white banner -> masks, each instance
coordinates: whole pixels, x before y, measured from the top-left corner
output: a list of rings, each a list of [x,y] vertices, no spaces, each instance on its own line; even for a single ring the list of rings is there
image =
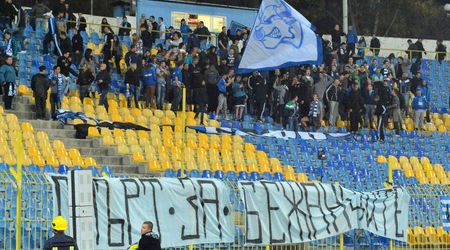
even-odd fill
[[[226,243],[234,241],[233,209],[230,199],[230,189],[224,182],[213,179],[148,178],[142,179],[132,178],[128,179],[110,178],[93,178],[94,201],[95,249],[124,249],[140,240],[140,229],[143,221],[152,221],[154,226],[153,231],[159,234],[161,239],[162,248],[184,246],[193,244]],[[52,184],[54,196],[54,215],[60,215],[69,219],[69,213],[67,189],[67,176],[52,175],[47,177]]]
[[[239,187],[245,210],[245,228],[244,232],[247,245],[288,244],[293,244],[322,239],[343,233],[353,229],[364,229],[378,235],[401,241],[407,241],[409,195],[405,189],[397,187],[370,192],[361,193],[352,191],[335,184],[276,182],[260,181],[262,182],[240,182]]]

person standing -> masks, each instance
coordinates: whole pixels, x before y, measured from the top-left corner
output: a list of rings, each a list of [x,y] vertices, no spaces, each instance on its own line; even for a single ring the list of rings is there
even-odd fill
[[[187,44],[186,43],[188,39],[188,33],[190,29],[188,25],[186,23],[185,19],[182,19],[180,25],[180,31],[182,36],[183,42],[183,43]]]
[[[15,67],[15,62],[17,59],[18,49],[16,41],[12,38],[10,31],[6,31],[3,33],[5,41],[4,52],[7,55],[5,56],[9,56],[13,57],[13,62],[12,66]]]
[[[411,86],[411,82],[409,78],[407,77],[407,73],[405,72],[403,72],[401,77],[398,81],[398,86],[400,90],[401,98],[405,99],[404,100],[406,117],[409,118],[409,105]]]
[[[407,40],[408,46],[406,53],[408,54],[409,61],[410,60],[414,59],[412,58],[417,58],[417,49],[416,45],[412,42],[413,41],[409,39]]]
[[[318,95],[316,92],[313,96],[313,100],[310,104],[310,109],[308,114],[309,115],[302,118],[301,121],[304,131],[308,131],[308,123],[312,126],[315,132],[318,132],[321,126],[322,121],[323,117],[323,105],[321,101],[319,100]]]
[[[378,56],[378,55],[380,51],[380,42],[378,38],[377,38],[375,33],[374,35],[373,33],[372,38],[370,42],[370,48],[372,51],[374,56]]]
[[[154,65],[150,63],[146,65],[146,67],[145,71],[143,75],[143,81],[146,91],[146,104],[145,104],[147,108],[153,108],[153,104],[154,104],[156,85],[157,77],[156,71]]]
[[[395,88],[392,92],[392,103],[389,107],[389,109],[392,109],[392,117],[394,125],[396,136],[400,136],[401,124],[402,117],[401,112],[400,106],[399,91],[396,89]]]
[[[374,129],[373,127],[373,123],[374,119],[373,119],[375,107],[376,105],[375,99],[376,95],[375,91],[373,89],[373,85],[369,84],[367,87],[367,89],[364,93],[363,91],[364,97],[365,114],[364,119],[364,127],[366,127]]]
[[[412,100],[412,109],[415,111],[414,116],[414,126],[415,130],[419,130],[419,121],[420,123],[420,130],[423,130],[424,126],[424,118],[425,112],[428,106],[428,101],[425,96],[422,95],[422,91],[421,88],[417,88],[416,93]]]
[[[53,72],[49,75],[50,87],[51,91],[50,92],[51,116],[52,120],[56,120],[56,110],[60,108],[62,97],[64,76],[60,73],[60,67],[56,65],[56,66],[53,67]]]
[[[378,97],[380,96],[376,96],[375,99],[376,102],[375,115],[377,115],[377,124],[378,122],[377,129],[378,133],[377,138],[379,142],[384,142],[385,138],[384,133],[384,129],[385,119],[387,119],[387,107],[386,109],[387,104],[386,100],[383,98]]]
[[[363,107],[363,101],[360,93],[358,89],[358,85],[359,84],[355,83],[352,85],[352,89],[349,96],[348,103],[348,107],[350,115],[350,132],[352,133],[356,133],[359,128],[359,124],[362,122],[361,115]]]
[[[44,14],[50,12],[50,10],[43,2],[43,0],[36,0],[36,1],[32,8],[31,12],[31,16],[34,18],[35,22],[35,31],[38,27],[43,29],[45,29],[45,22],[46,22]]]
[[[237,76],[236,80],[232,85],[232,89],[235,107],[235,118],[237,121],[241,121],[242,119],[244,108],[245,108],[246,96],[244,89],[244,85],[242,81],[242,77],[241,76]]]
[[[228,74],[224,74],[220,80],[219,79],[218,88],[219,93],[218,100],[218,105],[216,111],[216,120],[221,110],[224,114],[224,120],[227,120],[227,96],[226,98],[227,92],[227,87],[234,83],[234,78],[234,70],[229,70]]]
[[[422,80],[422,83],[416,88],[419,89],[420,89],[422,94],[420,95],[424,96],[427,101],[427,106],[425,118],[427,123],[430,123],[431,121],[430,117],[431,109],[431,92],[426,80]]]
[[[297,133],[298,131],[298,126],[299,120],[298,122],[299,115],[299,111],[300,107],[298,101],[298,96],[294,96],[292,100],[286,103],[284,110],[285,112],[285,119],[282,119],[288,123],[283,125],[283,129],[284,127],[285,129],[287,124],[290,125],[288,129]]]
[[[208,98],[206,86],[206,81],[202,78],[200,88],[196,88],[195,93],[196,113],[194,119],[196,119],[200,114],[200,124],[204,126],[204,117],[207,112]]]
[[[111,78],[110,74],[107,69],[107,65],[103,62],[100,67],[100,72],[97,74],[96,79],[97,86],[100,91],[100,94],[99,105],[103,105],[108,112],[108,108],[107,95],[108,94],[111,82]]]
[[[88,96],[91,85],[95,78],[93,74],[89,69],[87,64],[84,64],[80,73],[77,79],[77,85],[79,86],[80,92],[79,90],[80,98],[81,102],[83,103],[84,98]]]
[[[210,33],[207,27],[204,26],[204,22],[202,21],[200,21],[197,27],[194,31],[194,35],[195,33],[200,41],[200,49],[203,51],[207,49],[207,45],[208,41],[210,38]]]
[[[111,48],[111,57],[114,57],[114,61],[117,73],[120,74],[122,74],[120,66],[120,62],[122,58],[123,53],[122,44],[119,39],[118,36],[114,35]]]
[[[222,31],[218,36],[219,54],[219,55],[221,59],[227,58],[228,52],[227,54],[228,48],[228,37],[226,31],[226,26],[224,26],[222,27]]]
[[[6,111],[7,110],[11,109],[13,98],[15,94],[16,74],[16,72],[13,66],[13,57],[11,56],[7,56],[5,62],[7,63],[0,67],[0,82],[3,88],[3,98]]]
[[[74,62],[78,66],[80,62],[83,55],[84,48],[83,39],[81,35],[79,33],[77,29],[73,28],[72,31],[72,51]]]
[[[152,231],[153,227],[153,223],[149,221],[145,221],[147,222],[144,222],[141,228],[141,239],[139,240],[138,247],[139,250],[161,250],[160,242],[160,238],[159,235]]]
[[[157,78],[156,79],[157,84],[156,101],[157,109],[158,109],[162,110],[165,99],[167,82],[166,81],[166,76],[170,76],[170,73],[168,67],[167,67],[165,62],[164,61],[157,67],[156,74]]]
[[[277,78],[274,83],[273,90],[274,88],[274,98],[276,106],[275,109],[274,119],[276,122],[283,123],[284,112],[284,108],[287,98],[289,89],[288,85],[289,81],[289,74],[290,73],[286,72],[282,75],[282,78]]]
[[[109,28],[110,27],[103,27],[104,37],[103,56],[103,63],[105,63],[108,67],[109,70],[109,61],[112,57],[112,53],[111,55],[112,49],[112,45],[114,37]]]
[[[341,45],[341,36],[345,36],[345,33],[340,30],[340,27],[337,23],[331,33],[332,39],[332,44],[333,50],[338,50]]]
[[[46,106],[47,92],[50,86],[50,82],[49,79],[46,75],[47,71],[45,66],[40,66],[39,69],[40,72],[38,74],[34,75],[31,81],[30,85],[33,92],[33,97],[35,98],[36,114],[36,119],[42,119],[46,120]]]
[[[138,98],[139,86],[139,76],[137,70],[137,66],[136,64],[132,64],[128,70],[125,75],[124,83],[126,84],[126,88],[129,93],[130,94],[126,94],[128,103],[128,108],[132,108],[131,100],[132,102],[132,97],[134,97],[135,108],[139,108],[138,102]]]
[[[159,41],[156,42],[156,45],[161,44],[163,44],[164,45],[166,37],[166,27],[163,21],[164,21],[163,17],[159,17],[158,20],[158,21]]]
[[[415,44],[417,52],[416,53],[417,57],[415,58],[420,59],[422,59],[423,55],[422,54],[423,51],[426,55],[426,53],[422,43],[422,39],[418,39]]]
[[[179,110],[178,107],[180,105],[182,98],[182,94],[183,80],[182,74],[181,67],[184,64],[181,62],[177,62],[176,66],[173,70],[172,74],[173,90],[173,97],[171,110],[175,112]]]
[[[86,19],[81,12],[80,14],[79,12],[78,17],[78,22],[77,20],[78,26],[78,32],[86,32],[87,23]]]
[[[208,99],[208,112],[212,112],[216,111],[217,105],[218,95],[218,91],[217,84],[219,80],[219,75],[215,65],[211,64],[212,65],[209,65],[205,72],[205,77],[207,85]]]
[[[78,248],[75,240],[71,237],[64,234],[64,233],[67,229],[68,224],[66,220],[61,216],[57,216],[59,217],[54,218],[52,222],[52,228],[54,236],[47,240],[44,245],[43,250],[66,249],[74,250],[78,250]]]
[[[330,85],[325,92],[325,96],[327,101],[329,104],[329,125],[331,126],[335,126],[337,121],[339,117],[339,89],[340,81],[339,79],[335,79],[333,84]]]
[[[127,21],[127,17],[125,15],[122,19],[121,28],[119,30],[118,35],[122,37],[129,37],[131,32],[131,24]]]
[[[436,41],[437,46],[436,47],[436,57],[435,57],[439,62],[440,63],[445,59],[446,55],[446,47],[443,43],[443,41],[444,40],[440,39]]]
[[[352,26],[349,26],[348,29],[349,30],[347,36],[347,51],[348,55],[350,55],[354,56],[355,54],[355,44],[358,43],[358,37],[356,32],[354,31]]]

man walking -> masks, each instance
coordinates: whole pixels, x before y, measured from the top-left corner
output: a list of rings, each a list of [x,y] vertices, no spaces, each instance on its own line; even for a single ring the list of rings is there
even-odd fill
[[[107,65],[103,62],[100,67],[100,71],[97,76],[95,80],[100,91],[100,96],[99,105],[103,105],[104,106],[107,111],[108,109],[107,95],[110,87],[111,81],[111,77],[107,69]]]
[[[46,112],[45,110],[46,106],[47,92],[50,86],[50,82],[47,76],[46,75],[47,70],[45,66],[40,66],[39,69],[39,74],[34,75],[31,81],[31,88],[33,91],[33,95],[35,99],[36,111],[36,119],[41,119],[46,120]]]

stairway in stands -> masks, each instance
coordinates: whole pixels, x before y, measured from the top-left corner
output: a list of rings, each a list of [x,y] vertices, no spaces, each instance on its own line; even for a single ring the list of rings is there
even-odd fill
[[[61,140],[64,144],[67,151],[71,148],[75,148],[79,150],[82,157],[93,157],[100,169],[103,166],[108,166],[112,169],[115,176],[125,175],[128,176],[150,176],[156,174],[148,171],[148,165],[141,163],[141,164],[133,162],[131,156],[119,154],[118,155],[116,147],[106,146],[102,145],[101,138],[93,137],[88,137],[85,139],[76,139],[73,125],[66,125],[64,126],[58,121],[35,120],[34,104],[31,103],[31,96],[17,96],[14,98],[12,110],[5,110],[5,113],[10,113],[16,115],[20,123],[27,122],[31,123],[36,132],[41,131],[46,132],[51,142],[55,140]],[[3,107],[3,101],[0,101],[0,103]],[[51,114],[49,111],[47,115]]]

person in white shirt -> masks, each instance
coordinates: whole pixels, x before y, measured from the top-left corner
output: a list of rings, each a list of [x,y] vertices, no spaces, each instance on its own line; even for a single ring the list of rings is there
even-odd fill
[[[159,39],[162,40],[159,42],[163,43],[166,38],[166,27],[164,23],[162,22],[164,21],[163,17],[159,17],[158,20],[158,29],[160,33]]]

